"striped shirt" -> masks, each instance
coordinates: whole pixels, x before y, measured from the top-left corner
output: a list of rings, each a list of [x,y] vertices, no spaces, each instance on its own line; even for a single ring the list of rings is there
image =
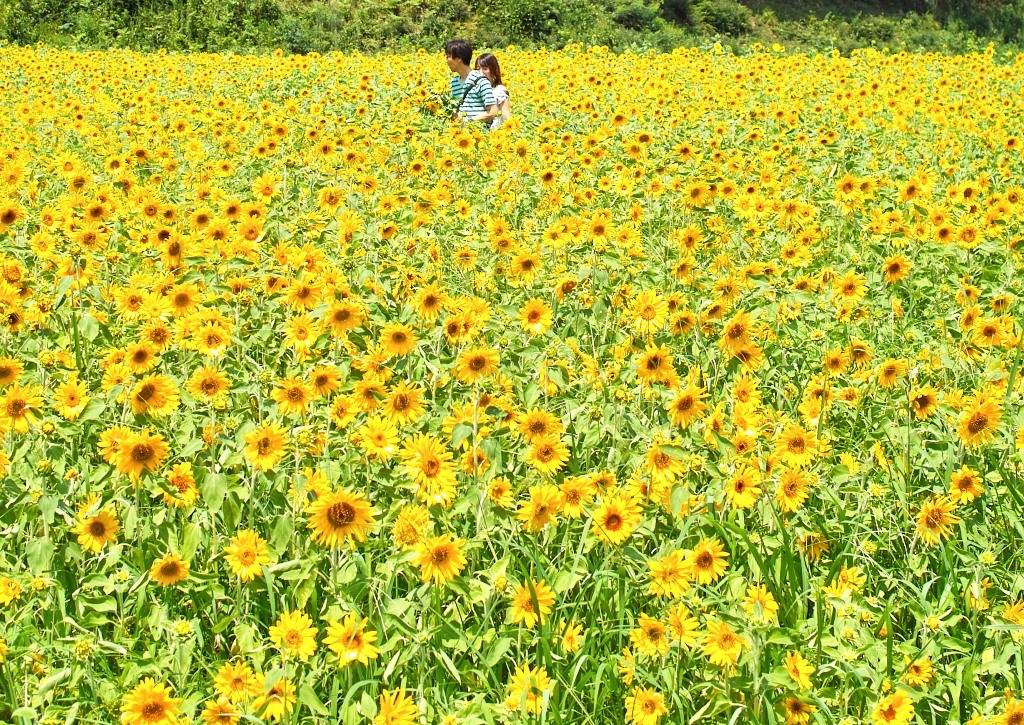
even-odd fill
[[[451,89],[453,101],[457,104],[462,100],[467,87],[473,86],[459,108],[460,112],[469,118],[485,113],[488,107],[496,104],[491,84],[479,70],[471,70],[464,82],[457,73],[451,79]]]

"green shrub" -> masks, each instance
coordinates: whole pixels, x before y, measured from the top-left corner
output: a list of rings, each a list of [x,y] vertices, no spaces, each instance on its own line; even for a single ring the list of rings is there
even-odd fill
[[[615,23],[632,30],[645,31],[653,30],[659,15],[658,11],[634,0],[615,11],[612,18]]]
[[[747,7],[735,0],[700,0],[694,7],[694,13],[699,23],[720,34],[734,37],[748,33],[751,28],[752,15]]]
[[[661,12],[663,17],[669,21],[681,25],[690,25],[693,21],[693,14],[689,0],[663,0],[661,6]]]

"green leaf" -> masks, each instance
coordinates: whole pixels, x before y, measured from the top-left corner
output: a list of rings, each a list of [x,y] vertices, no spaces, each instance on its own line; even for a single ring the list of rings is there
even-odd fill
[[[370,695],[364,691],[361,696],[360,701],[360,708],[364,717],[371,720],[377,715],[378,708],[376,703]]]
[[[452,435],[453,437],[453,447],[457,447],[473,433],[473,426],[466,423],[460,423],[454,426]]]
[[[443,650],[437,649],[435,653],[445,667],[455,679],[459,683],[461,684],[461,676],[455,664]]]
[[[510,647],[512,643],[511,638],[499,638],[493,645],[483,659],[484,663],[491,668],[496,667]]]
[[[97,398],[93,398],[89,400],[76,422],[85,422],[98,419],[106,408],[106,404]]]
[[[100,330],[100,326],[98,320],[91,315],[85,314],[80,319],[78,323],[78,329],[86,340],[92,342],[98,337]]]
[[[41,575],[48,570],[54,553],[54,549],[52,541],[48,538],[36,538],[29,542],[26,547],[26,557],[30,568],[34,574]]]
[[[43,696],[70,676],[72,672],[70,668],[64,668],[43,680],[39,685],[38,694]]]
[[[29,707],[22,707],[15,710],[11,715],[12,721],[15,721],[19,719],[26,719],[34,722],[37,718],[37,715],[34,709]]]
[[[298,696],[299,701],[306,705],[314,714],[325,717],[329,715],[329,711],[320,700],[312,689],[306,684],[299,686]]]
[[[179,548],[179,554],[181,558],[187,561],[192,559],[197,549],[202,536],[201,528],[193,522],[189,522],[184,525],[181,537],[181,542]]]

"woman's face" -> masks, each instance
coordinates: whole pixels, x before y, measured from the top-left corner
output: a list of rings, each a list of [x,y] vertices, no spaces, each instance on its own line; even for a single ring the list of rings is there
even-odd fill
[[[477,64],[477,68],[485,77],[488,81],[493,82],[494,78],[491,69],[485,65]]]

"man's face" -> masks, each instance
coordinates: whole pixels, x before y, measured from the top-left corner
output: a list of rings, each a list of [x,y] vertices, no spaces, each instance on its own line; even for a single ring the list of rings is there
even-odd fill
[[[450,56],[446,55],[445,59],[449,69],[454,72],[458,70],[458,59],[454,58]]]

